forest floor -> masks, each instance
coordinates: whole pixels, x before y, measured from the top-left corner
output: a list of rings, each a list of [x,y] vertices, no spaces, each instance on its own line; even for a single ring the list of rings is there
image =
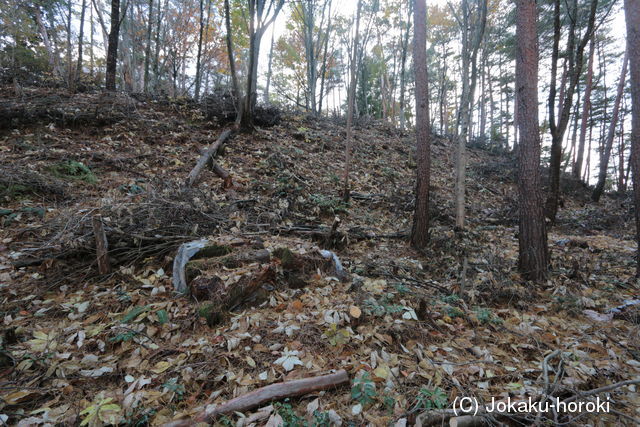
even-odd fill
[[[482,401],[536,398],[546,391],[562,398],[640,376],[640,312],[637,305],[610,311],[640,297],[634,273],[635,248],[630,197],[606,196],[597,206],[589,201],[589,189],[567,180],[557,225],[548,231],[553,271],[547,284],[526,284],[517,273],[517,194],[513,156],[471,147],[468,175],[468,231],[453,232],[453,144],[443,137],[432,140],[432,214],[431,247],[421,254],[406,243],[413,212],[414,137],[378,122],[359,123],[355,131],[351,201],[341,201],[345,130],[342,122],[287,113],[279,125],[232,137],[215,160],[232,175],[233,187],[222,189],[222,180],[207,169],[194,189],[183,188],[185,179],[205,147],[216,139],[223,127],[206,119],[198,106],[188,101],[112,100],[98,94],[65,95],[41,90],[26,90],[22,100],[13,99],[9,89],[0,89],[0,107],[21,102],[25,110],[47,98],[47,111],[0,125],[0,310],[3,330],[0,347],[0,420],[8,424],[161,424],[181,416],[192,416],[209,403],[220,403],[265,385],[345,369],[351,378],[351,385],[277,403],[252,418],[256,424],[317,425],[405,425],[425,411],[451,407],[455,400],[469,395]],[[243,304],[214,322],[203,304],[173,293],[171,273],[174,256],[180,243],[203,238],[231,246],[244,241],[271,251],[284,247],[302,256],[324,248],[334,250],[350,276],[342,281],[317,268],[298,286],[286,286],[278,259],[269,261],[277,273],[258,302]],[[640,416],[640,394],[634,384],[597,395],[618,414],[560,413],[556,422],[597,425],[635,425]],[[114,269],[110,275],[97,274],[91,218],[100,213],[108,235]],[[216,267],[215,275],[228,286],[266,267],[258,263]],[[514,425],[532,424],[536,413],[491,418]],[[248,424],[239,413],[218,419],[221,424]],[[327,239],[336,218],[341,219],[336,232]],[[71,111],[68,115],[55,109],[61,104]],[[82,120],[73,119],[87,111],[94,111]]]

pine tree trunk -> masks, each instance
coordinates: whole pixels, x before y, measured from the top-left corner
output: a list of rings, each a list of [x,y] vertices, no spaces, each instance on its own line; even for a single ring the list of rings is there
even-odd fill
[[[631,160],[630,160],[633,177],[633,190],[635,206],[636,235],[638,243],[637,262],[637,270],[636,275],[640,277],[640,52],[637,50],[640,45],[640,0],[625,0],[625,9],[627,33],[627,49],[629,56],[629,60],[632,106]]]
[[[224,0],[226,36],[227,51],[232,82],[233,97],[234,97],[236,105],[236,111],[237,115],[236,122],[239,123],[243,114],[242,113],[243,104],[241,98],[235,63],[232,32],[230,16],[229,0]]]
[[[519,101],[517,110],[520,140],[519,146],[520,154],[518,158],[519,170],[518,186],[519,196],[519,270],[527,280],[542,281],[547,277],[548,267],[548,249],[541,190],[540,169],[540,136],[538,122],[538,64],[537,13],[535,0],[516,0],[516,89]]]
[[[416,111],[416,158],[417,168],[416,191],[416,199],[411,238],[411,245],[419,250],[425,248],[429,239],[429,208],[430,172],[430,144],[428,74],[426,48],[426,0],[415,0],[414,11],[414,48],[413,46],[415,83]]]
[[[116,91],[116,72],[118,48],[118,43],[120,23],[120,0],[111,0],[111,24],[108,41],[109,40],[107,53],[106,66],[106,90],[111,91]]]

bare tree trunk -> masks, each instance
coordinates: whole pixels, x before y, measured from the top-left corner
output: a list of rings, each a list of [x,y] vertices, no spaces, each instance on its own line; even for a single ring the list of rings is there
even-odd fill
[[[462,231],[465,227],[465,198],[466,187],[465,183],[466,177],[466,147],[469,137],[472,115],[471,109],[474,98],[475,88],[477,80],[477,55],[483,37],[486,24],[487,8],[487,0],[477,0],[477,19],[474,24],[475,30],[472,41],[469,40],[470,32],[470,11],[468,0],[462,0],[462,17],[458,19],[462,32],[462,71],[463,87],[460,102],[458,121],[460,132],[457,139],[456,162],[455,206],[456,216],[456,228]]]
[[[268,63],[267,78],[265,90],[264,95],[264,103],[267,104],[269,103],[269,95],[270,85],[272,74],[272,65],[273,57],[274,41],[275,31],[272,31],[270,47]]]
[[[47,30],[42,19],[42,13],[39,7],[35,7],[34,12],[37,26],[48,56],[49,64],[53,73],[59,77],[64,78],[63,72],[61,69],[58,56],[52,44]]]
[[[359,39],[359,29],[362,0],[358,0],[355,25],[355,33],[352,56],[351,58],[350,83],[347,101],[348,105],[346,131],[345,169],[344,177],[343,200],[348,201],[350,197],[350,184],[349,180],[350,176],[351,158],[353,132],[352,127],[354,112],[355,96],[357,80],[357,55]]]
[[[572,172],[573,176],[577,179],[580,179],[582,174],[582,167],[584,156],[584,152],[589,115],[591,108],[591,95],[593,84],[593,68],[595,52],[595,35],[593,36],[590,42],[588,66],[582,112],[581,119],[580,135],[577,149],[576,160]]]
[[[414,62],[416,113],[416,158],[417,168],[416,191],[416,201],[411,236],[411,245],[419,250],[425,248],[429,240],[429,202],[430,180],[430,144],[428,74],[426,48],[426,0],[415,0],[414,11],[414,44],[413,48]]]
[[[609,162],[615,136],[615,132],[619,115],[620,104],[623,95],[626,78],[628,59],[628,52],[627,52],[624,59],[616,97],[614,103],[612,116],[604,147],[601,153],[598,181],[592,194],[592,200],[598,202],[604,190]]]
[[[72,56],[71,31],[72,11],[73,1],[67,0],[67,25],[66,29],[67,41],[67,63],[66,78],[67,86],[70,87],[72,86],[73,77]]]
[[[78,43],[78,56],[75,77],[73,85],[73,90],[74,92],[79,81],[81,77],[82,72],[83,50],[84,25],[86,5],[86,0],[82,0],[81,9],[81,13],[79,30]]]
[[[631,159],[630,161],[633,175],[633,190],[635,206],[636,231],[636,235],[638,243],[637,262],[637,270],[636,275],[640,278],[640,52],[637,50],[640,45],[640,0],[625,0],[625,9],[627,33],[627,51],[629,55],[632,107]]]
[[[194,98],[198,101],[200,93],[202,65],[201,63],[204,28],[204,0],[199,0],[199,33],[197,54],[196,61],[196,68],[195,85]]]
[[[153,0],[148,0],[148,7],[149,10],[148,15],[147,30],[146,39],[145,54],[144,65],[144,76],[143,89],[146,94],[149,89],[149,73],[151,50],[151,40],[153,21]]]
[[[624,114],[619,123],[620,123],[619,134],[618,157],[618,178],[617,189],[620,194],[626,192],[625,171],[625,157],[624,159],[625,146],[624,123],[625,119]],[[623,98],[623,111],[626,111],[626,103]]]
[[[242,114],[242,103],[237,74],[236,70],[233,46],[233,41],[229,7],[229,0],[224,0],[226,35],[226,40],[230,71],[232,82],[233,97],[234,97],[236,105],[236,123],[240,122]]]
[[[331,32],[331,21],[332,17],[331,14],[332,0],[329,0],[328,17],[328,21],[324,39],[324,44],[323,59],[321,71],[321,84],[319,96],[318,109],[321,115],[322,112],[322,106],[325,95],[325,83],[327,68],[327,63],[328,45]]]
[[[407,53],[409,42],[409,36],[411,25],[411,18],[413,5],[413,1],[409,1],[409,8],[406,27],[404,30],[404,38],[402,42],[401,67],[400,72],[400,95],[399,99],[400,109],[400,129],[404,132],[406,119],[405,108],[406,76],[406,65]]]
[[[520,153],[518,157],[519,171],[518,183],[519,197],[519,271],[527,280],[542,281],[547,277],[549,262],[547,240],[541,190],[540,169],[540,137],[538,121],[538,53],[536,0],[516,0],[516,87],[519,102],[517,110],[520,140]]]
[[[574,92],[581,74],[583,63],[584,49],[593,35],[598,0],[591,0],[590,10],[587,27],[582,38],[576,45],[576,20],[570,20],[569,37],[567,44],[567,50],[569,58],[568,73],[569,84],[561,101],[562,109],[557,121],[555,117],[556,81],[559,50],[560,28],[560,0],[556,0],[554,11],[554,42],[552,55],[551,86],[548,103],[549,111],[549,124],[552,138],[549,179],[549,192],[546,204],[546,213],[553,224],[555,221],[558,209],[560,188],[560,172],[562,152],[562,143],[569,120],[572,106]],[[573,15],[576,16],[578,9],[577,0],[573,0]]]
[[[111,26],[109,34],[109,40],[106,63],[106,89],[109,91],[116,91],[116,72],[118,48],[118,43],[120,24],[120,0],[111,0]]]

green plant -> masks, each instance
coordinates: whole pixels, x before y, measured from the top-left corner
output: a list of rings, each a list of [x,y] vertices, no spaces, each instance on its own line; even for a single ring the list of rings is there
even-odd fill
[[[297,416],[292,407],[289,403],[284,403],[276,402],[274,404],[274,408],[278,414],[282,418],[284,427],[303,427],[305,424],[301,418]]]
[[[222,315],[217,309],[217,305],[210,303],[206,303],[201,305],[198,309],[198,316],[206,319],[207,325],[210,327],[212,327],[219,323],[222,319]]]
[[[464,316],[464,312],[459,308],[454,306],[447,305],[446,307],[445,305],[445,311],[446,315],[452,318],[462,317]]]
[[[184,395],[185,389],[183,385],[178,383],[178,379],[179,378],[175,377],[170,379],[162,385],[164,392],[169,392],[174,393],[178,401],[182,400]]]
[[[120,333],[116,335],[113,337],[109,338],[109,342],[116,343],[122,342],[126,342],[132,340],[138,333],[134,331],[125,331],[127,332]]]
[[[503,320],[492,313],[490,309],[486,308],[481,308],[479,307],[475,309],[476,316],[479,322],[483,324],[500,324]]]
[[[313,416],[314,417],[312,426],[315,427],[329,427],[332,425],[331,420],[327,411],[323,411],[318,410],[314,411]]]
[[[357,401],[364,406],[366,406],[372,403],[377,394],[376,395],[375,385],[370,376],[369,373],[365,372],[360,376],[354,379],[353,385],[351,389],[351,398]]]
[[[95,184],[97,181],[96,177],[89,167],[80,162],[69,160],[68,161],[62,162],[52,165],[49,169],[51,173],[60,178],[84,181],[91,184]]]
[[[416,403],[415,408],[418,410],[425,410],[442,409],[446,407],[448,399],[447,395],[444,391],[437,387],[433,390],[428,389],[423,387],[419,391],[418,395],[416,399]]]
[[[328,196],[321,194],[311,194],[308,199],[317,206],[323,214],[330,214],[347,213],[349,207],[348,203],[343,202],[342,199]]]
[[[444,303],[449,304],[454,304],[460,301],[460,297],[456,294],[451,294],[449,295],[443,296],[441,299]]]
[[[385,409],[389,414],[393,413],[393,410],[395,405],[395,401],[396,401],[394,397],[388,394],[386,394],[383,399],[383,404]]]
[[[377,300],[372,297],[365,300],[364,305],[364,311],[368,314],[381,317],[387,314],[391,314],[390,315],[402,312],[405,308],[404,306],[392,303],[392,301],[395,297],[394,293],[389,292],[384,294]]]

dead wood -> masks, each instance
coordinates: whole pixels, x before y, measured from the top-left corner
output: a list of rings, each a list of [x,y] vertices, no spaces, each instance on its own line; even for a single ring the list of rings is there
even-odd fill
[[[263,387],[246,394],[233,399],[210,410],[206,409],[192,419],[175,421],[164,425],[164,427],[180,427],[193,426],[199,423],[212,423],[218,415],[227,414],[237,412],[244,412],[269,402],[294,397],[302,396],[311,393],[338,387],[343,385],[349,383],[349,376],[345,370],[340,370],[335,373],[321,376],[288,381]]]
[[[108,252],[108,243],[106,234],[103,226],[102,217],[99,215],[95,215],[92,221],[94,234],[96,245],[96,254],[98,270],[101,275],[107,274],[111,272],[111,267]]]
[[[214,159],[221,146],[232,136],[234,129],[227,129],[221,133],[217,140],[211,145],[199,159],[194,168],[192,169],[187,178],[186,185],[189,187],[193,186],[198,177],[207,164]],[[229,178],[228,173],[218,166],[218,171],[215,173],[225,180]],[[214,171],[216,171],[216,163],[213,162]]]

